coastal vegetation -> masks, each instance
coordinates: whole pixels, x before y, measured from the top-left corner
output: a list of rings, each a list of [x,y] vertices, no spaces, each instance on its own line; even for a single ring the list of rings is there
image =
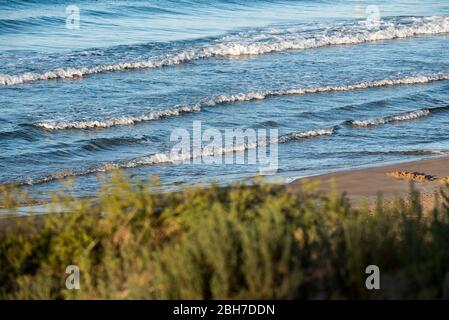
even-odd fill
[[[156,178],[146,182],[129,179],[120,172],[103,182],[95,200],[75,198],[67,186],[52,197],[48,214],[26,217],[4,218],[0,221],[0,299],[299,299],[449,298],[449,198],[443,189],[436,199],[435,208],[429,212],[423,212],[419,193],[411,186],[409,198],[387,202],[379,198],[375,206],[362,202],[356,206],[351,205],[344,194],[334,191],[329,194],[320,193],[314,184],[309,184],[299,189],[256,181],[251,185],[236,184],[225,188],[218,185],[187,187],[177,192],[162,192]],[[18,204],[25,201],[26,195],[13,186],[5,186],[0,190],[3,208],[13,214]],[[367,290],[365,268],[374,264],[380,269],[380,290]],[[79,289],[68,290],[66,268],[71,265],[79,267]]]

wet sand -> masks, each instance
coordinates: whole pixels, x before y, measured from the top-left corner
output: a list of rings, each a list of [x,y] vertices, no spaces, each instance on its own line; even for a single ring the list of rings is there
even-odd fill
[[[415,173],[416,179],[412,180],[415,186],[421,193],[425,209],[431,209],[434,204],[435,194],[440,192],[441,188],[446,189],[445,184],[440,180],[449,177],[449,157],[440,158],[389,165],[370,168],[344,171],[303,178],[294,181],[288,185],[292,188],[298,189],[304,182],[319,181],[318,189],[323,192],[329,192],[334,181],[338,191],[345,192],[352,204],[359,205],[362,198],[366,198],[371,204],[375,203],[379,193],[382,193],[383,198],[387,201],[391,201],[395,196],[405,198],[409,195],[411,179],[402,173]],[[31,203],[16,209],[15,215],[24,216],[44,214],[50,210],[48,204],[42,203]],[[0,218],[5,218],[10,217],[8,210],[0,207]]]
[[[431,209],[434,204],[435,194],[439,192],[441,188],[445,188],[445,183],[440,180],[449,176],[449,157],[435,159],[423,160],[364,169],[338,172],[311,177],[298,179],[290,184],[295,189],[306,181],[319,181],[319,191],[327,192],[331,189],[332,181],[334,181],[338,191],[346,192],[349,199],[354,205],[360,204],[360,199],[364,197],[368,200],[370,204],[374,204],[380,191],[386,201],[390,201],[396,196],[405,198],[409,195],[410,187],[410,183],[412,179],[416,189],[420,191],[422,195],[423,205],[425,209]],[[418,175],[416,179],[404,178],[399,172],[419,173],[425,175],[425,177]],[[390,173],[396,173],[392,175],[387,175]],[[399,176],[399,178],[393,176]]]

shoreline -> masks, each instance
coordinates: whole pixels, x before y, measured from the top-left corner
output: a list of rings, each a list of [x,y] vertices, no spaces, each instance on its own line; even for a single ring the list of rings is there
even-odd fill
[[[405,198],[409,195],[411,179],[403,178],[401,179],[388,176],[387,173],[398,172],[411,172],[420,173],[434,177],[436,179],[431,181],[425,180],[414,180],[414,186],[421,193],[424,209],[433,209],[435,194],[446,185],[438,179],[449,177],[449,156],[443,156],[438,158],[424,159],[371,166],[361,168],[345,169],[338,171],[297,178],[290,182],[286,183],[286,186],[295,189],[299,189],[305,183],[313,182],[318,183],[318,191],[323,192],[329,192],[332,188],[332,182],[334,181],[338,192],[345,192],[352,205],[356,206],[360,204],[361,199],[365,198],[369,204],[374,204],[380,191],[384,199],[388,202],[397,197]],[[13,216],[24,216],[45,214],[50,202],[42,201],[33,201],[29,203],[22,203],[16,208],[16,212]],[[12,217],[8,213],[8,209],[0,206],[0,218]]]
[[[410,190],[410,183],[413,181],[415,187],[421,194],[424,209],[432,209],[434,204],[435,196],[446,185],[440,180],[449,176],[449,157],[441,157],[430,159],[424,159],[359,169],[352,169],[296,179],[288,185],[295,190],[307,182],[313,182],[318,183],[318,190],[322,192],[329,192],[334,181],[336,187],[339,192],[345,192],[348,198],[353,205],[359,205],[361,200],[365,198],[371,206],[375,202],[380,192],[384,200],[391,201],[396,197],[406,198],[409,194]],[[393,177],[386,174],[391,173],[398,173],[400,172],[420,173],[427,176],[419,177],[415,179],[410,177]]]

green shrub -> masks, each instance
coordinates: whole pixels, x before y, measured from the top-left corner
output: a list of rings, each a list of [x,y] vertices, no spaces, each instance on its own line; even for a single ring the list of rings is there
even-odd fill
[[[104,183],[96,199],[78,199],[71,197],[69,191],[61,191],[51,202],[53,212],[46,215],[1,220],[0,249],[0,298],[5,299],[315,299],[325,298],[342,299],[379,298],[449,298],[449,198],[443,193],[443,203],[427,214],[422,211],[419,194],[412,188],[409,201],[398,200],[388,207],[381,199],[374,210],[364,206],[353,209],[344,195],[334,192],[323,196],[310,185],[299,192],[285,186],[257,183],[251,186],[235,185],[228,187],[195,187],[172,193],[160,193],[157,180],[149,183],[128,180],[120,173]],[[379,266],[381,273],[381,290],[367,290],[365,286],[365,267],[372,264]],[[81,290],[68,290],[65,286],[65,267],[76,264],[81,270]],[[11,186],[0,189],[4,206],[13,210],[23,195]]]

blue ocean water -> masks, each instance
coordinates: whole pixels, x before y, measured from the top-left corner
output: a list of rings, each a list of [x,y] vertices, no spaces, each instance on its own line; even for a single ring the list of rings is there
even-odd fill
[[[75,178],[76,191],[81,195],[91,195],[97,188],[97,174],[122,167],[129,175],[142,178],[158,174],[166,187],[187,183],[217,181],[224,183],[250,178],[259,173],[257,166],[246,164],[209,164],[173,163],[164,157],[174,145],[169,136],[177,128],[192,130],[193,121],[201,121],[203,128],[276,128],[283,139],[279,140],[279,169],[275,177],[289,181],[293,178],[359,167],[439,156],[449,151],[449,4],[446,0],[416,1],[298,1],[264,0],[98,1],[12,1],[0,0],[0,183],[18,183],[45,197],[69,176]],[[79,29],[76,24],[69,6],[75,6],[79,12]]]

